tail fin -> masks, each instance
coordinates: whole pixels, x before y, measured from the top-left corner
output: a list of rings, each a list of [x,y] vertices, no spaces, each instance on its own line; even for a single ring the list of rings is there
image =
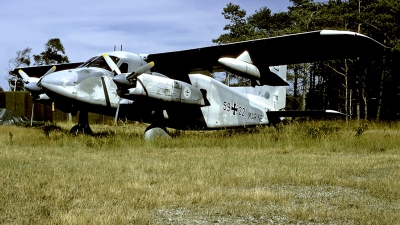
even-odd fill
[[[253,98],[254,100],[259,101],[271,106],[272,110],[275,111],[285,108],[286,102],[286,86],[279,86],[261,85],[263,86],[247,87],[231,87],[236,90],[242,93],[247,95],[249,98]],[[286,78],[287,66],[285,65],[283,66],[276,66],[270,67],[270,71],[273,76],[277,77],[286,83]]]
[[[287,66],[285,65],[281,66],[273,66],[269,67],[269,71],[264,71],[259,80],[261,85],[278,86],[286,86],[290,85],[286,82],[286,74]]]
[[[285,81],[286,81],[287,67],[287,65],[283,65],[279,66],[273,66],[269,67],[271,72],[276,74],[277,75]]]

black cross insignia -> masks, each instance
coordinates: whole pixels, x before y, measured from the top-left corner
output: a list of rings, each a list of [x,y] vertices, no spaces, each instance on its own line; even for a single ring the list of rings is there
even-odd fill
[[[236,109],[236,103],[234,103],[234,104],[231,108],[232,112],[233,110],[233,115],[235,115],[238,109],[237,107]]]

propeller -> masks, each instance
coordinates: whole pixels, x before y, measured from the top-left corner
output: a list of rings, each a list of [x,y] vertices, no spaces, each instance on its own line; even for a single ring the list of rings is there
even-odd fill
[[[150,62],[140,67],[139,68],[128,75],[122,73],[117,75],[113,78],[113,81],[121,88],[121,86],[131,86],[136,78],[140,75],[151,69],[154,65],[154,62]],[[115,120],[115,123],[118,124],[118,117],[120,105],[122,98],[123,97],[120,97],[117,108],[114,120]],[[122,93],[121,89],[120,91],[120,93]]]
[[[113,78],[113,80],[117,85],[120,90],[119,91],[119,95],[121,95],[121,93],[123,93],[121,89],[132,85],[133,83],[134,85],[134,80],[140,75],[151,69],[154,65],[154,63],[152,60],[151,62],[144,65],[138,68],[138,69],[127,75],[122,73],[117,75]],[[120,104],[120,103],[122,99],[120,96],[120,100],[119,99],[115,118],[115,122],[117,123],[118,116]]]
[[[140,75],[149,70],[154,66],[154,62],[151,62],[140,67],[138,69],[127,75],[126,73],[122,73],[112,59],[105,53],[104,52],[103,57],[110,68],[113,71],[118,75],[114,76],[113,81],[119,86],[131,86],[133,82],[133,80],[137,78]],[[121,96],[118,102],[116,113],[114,119],[116,124],[118,124],[118,117],[120,105],[122,99]]]
[[[118,102],[118,104],[116,112],[114,119],[116,125],[117,124],[118,126],[118,120],[120,105],[126,105],[133,104],[134,102],[133,100],[129,100],[124,98],[120,98]]]
[[[118,104],[117,111],[116,111],[114,119],[116,125],[117,124],[118,126],[118,122],[119,110],[120,105],[129,105],[135,103],[133,102],[135,101],[124,98],[120,98],[118,102]]]
[[[118,125],[118,119],[119,111],[120,103],[122,99],[121,96],[118,102],[117,108],[114,120],[117,125]]]
[[[52,66],[46,73],[39,78],[33,78],[29,77],[21,68],[18,72],[19,74],[22,78],[25,85],[24,85],[27,90],[31,92],[32,98],[33,100],[31,114],[31,121],[30,125],[32,126],[33,119],[34,113],[35,97],[39,96],[40,95],[42,90],[41,87],[40,83],[43,77],[44,77],[52,73],[56,70],[56,66]]]
[[[33,119],[34,111],[34,107],[35,103],[33,102],[32,106],[31,115],[30,125],[32,128]]]

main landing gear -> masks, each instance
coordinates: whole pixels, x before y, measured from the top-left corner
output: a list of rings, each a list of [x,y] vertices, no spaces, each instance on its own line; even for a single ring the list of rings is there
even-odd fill
[[[164,115],[163,110],[158,109],[160,110],[156,110],[152,112],[153,115],[152,124],[146,128],[144,135],[145,139],[147,140],[151,140],[160,138],[167,139],[171,139],[171,137],[168,131],[164,125],[163,121],[167,116],[167,114]]]
[[[70,131],[71,134],[76,134],[74,135],[81,134],[94,134],[89,125],[88,114],[88,112],[86,111],[81,111],[83,110],[79,111],[79,115],[78,124],[72,127]]]
[[[145,131],[144,136],[146,140],[152,140],[158,138],[162,138],[171,139],[171,137],[169,134],[169,133],[165,127],[160,127],[153,125],[151,125],[147,127]]]
[[[160,118],[155,117],[159,120],[157,120],[147,127],[145,131],[144,136],[146,140],[152,140],[158,138],[172,139],[168,131],[165,126],[162,126],[160,122]],[[94,134],[89,125],[88,115],[88,111],[81,111],[83,110],[79,111],[79,115],[78,124],[72,127],[70,131],[70,133],[75,135],[82,134]]]

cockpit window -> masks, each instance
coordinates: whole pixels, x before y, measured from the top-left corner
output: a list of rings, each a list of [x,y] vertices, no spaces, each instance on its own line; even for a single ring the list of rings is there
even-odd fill
[[[119,68],[120,72],[123,73],[128,73],[128,69],[129,65],[128,64],[124,62],[124,64],[123,62]]]
[[[96,56],[91,58],[84,63],[79,66],[78,68],[90,67],[94,67],[106,69],[106,70],[111,71],[111,69],[108,65],[103,56]],[[120,59],[114,56],[110,56],[110,57],[116,64],[118,61]]]
[[[110,67],[108,65],[105,60],[103,56],[100,56],[94,60],[87,65],[86,67],[94,67],[101,68],[111,71]]]
[[[77,67],[77,68],[81,68],[85,67],[91,62],[99,56],[94,56],[96,57],[93,57],[88,60],[82,64]]]

